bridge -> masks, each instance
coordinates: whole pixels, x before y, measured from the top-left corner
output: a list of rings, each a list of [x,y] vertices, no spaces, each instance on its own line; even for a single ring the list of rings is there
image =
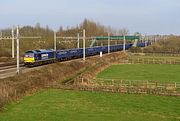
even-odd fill
[[[111,40],[124,40],[124,36],[108,36],[110,37],[106,36],[96,36],[95,39],[98,40],[108,40],[108,38]],[[130,40],[135,41],[135,40],[139,41],[140,39],[140,37],[138,36],[125,36],[125,37],[126,40]]]
[[[97,36],[93,38],[91,43],[90,47],[93,47],[96,41],[105,40],[109,40],[107,39],[112,40],[117,40],[124,41],[124,39],[128,41],[133,41],[134,45],[136,45],[139,40],[140,42],[140,37],[138,36]]]

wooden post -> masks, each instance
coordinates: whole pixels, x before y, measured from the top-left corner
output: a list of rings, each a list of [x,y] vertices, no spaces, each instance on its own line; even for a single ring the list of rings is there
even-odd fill
[[[15,99],[17,96],[16,97],[17,94],[15,89],[15,91]]]
[[[75,78],[73,86],[74,85],[76,85],[77,78],[76,80]]]
[[[157,85],[158,85],[156,81],[156,88],[157,90]]]
[[[129,81],[129,87],[131,87],[131,81]]]
[[[82,77],[82,83],[81,81],[82,85],[84,83],[84,79]]]
[[[143,57],[143,64],[145,64],[145,59]]]
[[[114,87],[114,80],[112,80],[112,84]]]
[[[153,59],[153,65],[154,63],[154,57]]]
[[[123,87],[122,86],[123,81],[121,79],[121,85],[119,86]]]
[[[149,84],[147,80],[146,85],[146,91],[148,88],[148,84]]]

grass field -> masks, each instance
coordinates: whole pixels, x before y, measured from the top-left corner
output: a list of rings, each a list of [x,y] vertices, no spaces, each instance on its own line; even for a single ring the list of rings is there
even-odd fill
[[[112,93],[92,92],[65,91],[61,90],[54,90],[50,89],[52,90],[47,90],[41,91],[31,96],[28,96],[16,103],[9,104],[5,107],[5,111],[0,114],[0,121],[180,121],[180,98],[170,97],[164,97],[148,95],[133,95]]]
[[[179,75],[180,69],[180,65],[167,65],[143,64],[135,64],[129,65],[131,64],[127,64],[123,65],[115,65],[111,66],[98,74],[97,77],[97,78],[114,79],[131,80],[147,80],[163,82],[180,82],[180,73]]]

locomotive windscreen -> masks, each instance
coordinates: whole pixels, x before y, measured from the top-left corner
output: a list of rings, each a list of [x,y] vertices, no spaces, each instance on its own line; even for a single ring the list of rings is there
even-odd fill
[[[25,57],[34,57],[34,53],[32,51],[28,51],[25,53]]]

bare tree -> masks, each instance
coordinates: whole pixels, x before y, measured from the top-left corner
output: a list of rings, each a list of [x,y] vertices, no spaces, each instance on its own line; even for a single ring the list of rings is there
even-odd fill
[[[135,31],[134,36],[140,36],[141,38],[142,34],[140,32],[136,32]]]
[[[118,30],[118,34],[122,36],[127,35],[129,35],[129,30],[125,28],[121,28],[123,29]]]

